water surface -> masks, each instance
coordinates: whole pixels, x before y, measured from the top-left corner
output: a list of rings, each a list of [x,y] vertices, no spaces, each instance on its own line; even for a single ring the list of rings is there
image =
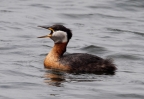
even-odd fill
[[[0,68],[0,98],[3,99],[73,99],[143,99],[144,97],[144,67],[143,69],[144,61],[144,27],[144,1],[142,0],[91,0],[76,1],[72,0],[52,0],[54,1],[46,0],[1,0],[0,3],[0,62],[1,65]],[[68,45],[67,53],[76,53],[76,52],[93,54],[104,58],[109,57],[113,58],[116,65],[118,69],[114,75],[79,74],[71,74],[60,71],[48,70],[43,67],[43,61],[47,53],[49,52],[53,45],[53,41],[49,39],[39,39],[36,37],[48,34],[49,31],[42,29],[36,26],[43,25],[52,25],[57,23],[62,24],[70,28],[73,32],[73,37]]]

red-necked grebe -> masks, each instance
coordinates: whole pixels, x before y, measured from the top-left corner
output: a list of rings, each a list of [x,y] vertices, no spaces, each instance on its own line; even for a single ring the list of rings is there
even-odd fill
[[[111,59],[103,59],[97,56],[85,53],[78,53],[68,54],[64,55],[64,54],[66,50],[67,45],[72,36],[72,34],[71,30],[62,25],[54,25],[49,27],[45,26],[38,26],[47,29],[51,31],[49,35],[38,37],[39,38],[51,38],[54,42],[54,46],[51,50],[46,57],[44,61],[44,65],[46,68],[53,69],[57,69],[71,72],[82,73],[111,73],[115,71],[116,69],[116,68]]]

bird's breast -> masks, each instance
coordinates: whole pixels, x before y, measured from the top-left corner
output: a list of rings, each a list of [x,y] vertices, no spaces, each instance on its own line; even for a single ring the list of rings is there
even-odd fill
[[[45,68],[52,69],[57,69],[61,70],[68,71],[70,70],[70,66],[65,65],[59,62],[61,61],[59,61],[60,59],[53,57],[49,57],[49,56],[45,58],[44,63]]]

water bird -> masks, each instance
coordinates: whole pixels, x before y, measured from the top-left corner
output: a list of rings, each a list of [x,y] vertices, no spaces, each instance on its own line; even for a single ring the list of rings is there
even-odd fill
[[[53,47],[47,55],[44,61],[44,64],[45,68],[52,69],[54,69],[66,71],[76,73],[114,73],[116,69],[116,67],[112,60],[110,59],[104,59],[98,56],[93,55],[86,53],[80,53],[64,54],[66,51],[67,46],[69,42],[72,37],[72,31],[68,28],[62,25],[54,24],[56,25],[48,26],[37,26],[43,28],[50,30],[50,34],[43,36],[37,37],[40,38],[49,38],[53,40],[54,41],[54,45]]]

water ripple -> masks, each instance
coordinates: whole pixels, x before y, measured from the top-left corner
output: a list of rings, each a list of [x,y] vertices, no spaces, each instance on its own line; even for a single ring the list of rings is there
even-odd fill
[[[144,36],[144,31],[143,33],[141,32],[132,31],[128,30],[117,29],[111,28],[107,28],[108,30],[118,32],[124,32],[133,33],[140,36]]]
[[[93,45],[90,45],[86,46],[80,49],[86,51],[87,51],[91,53],[104,53],[108,51],[103,47]]]
[[[31,4],[30,6],[34,7],[47,8],[52,8],[50,6],[41,4]]]

